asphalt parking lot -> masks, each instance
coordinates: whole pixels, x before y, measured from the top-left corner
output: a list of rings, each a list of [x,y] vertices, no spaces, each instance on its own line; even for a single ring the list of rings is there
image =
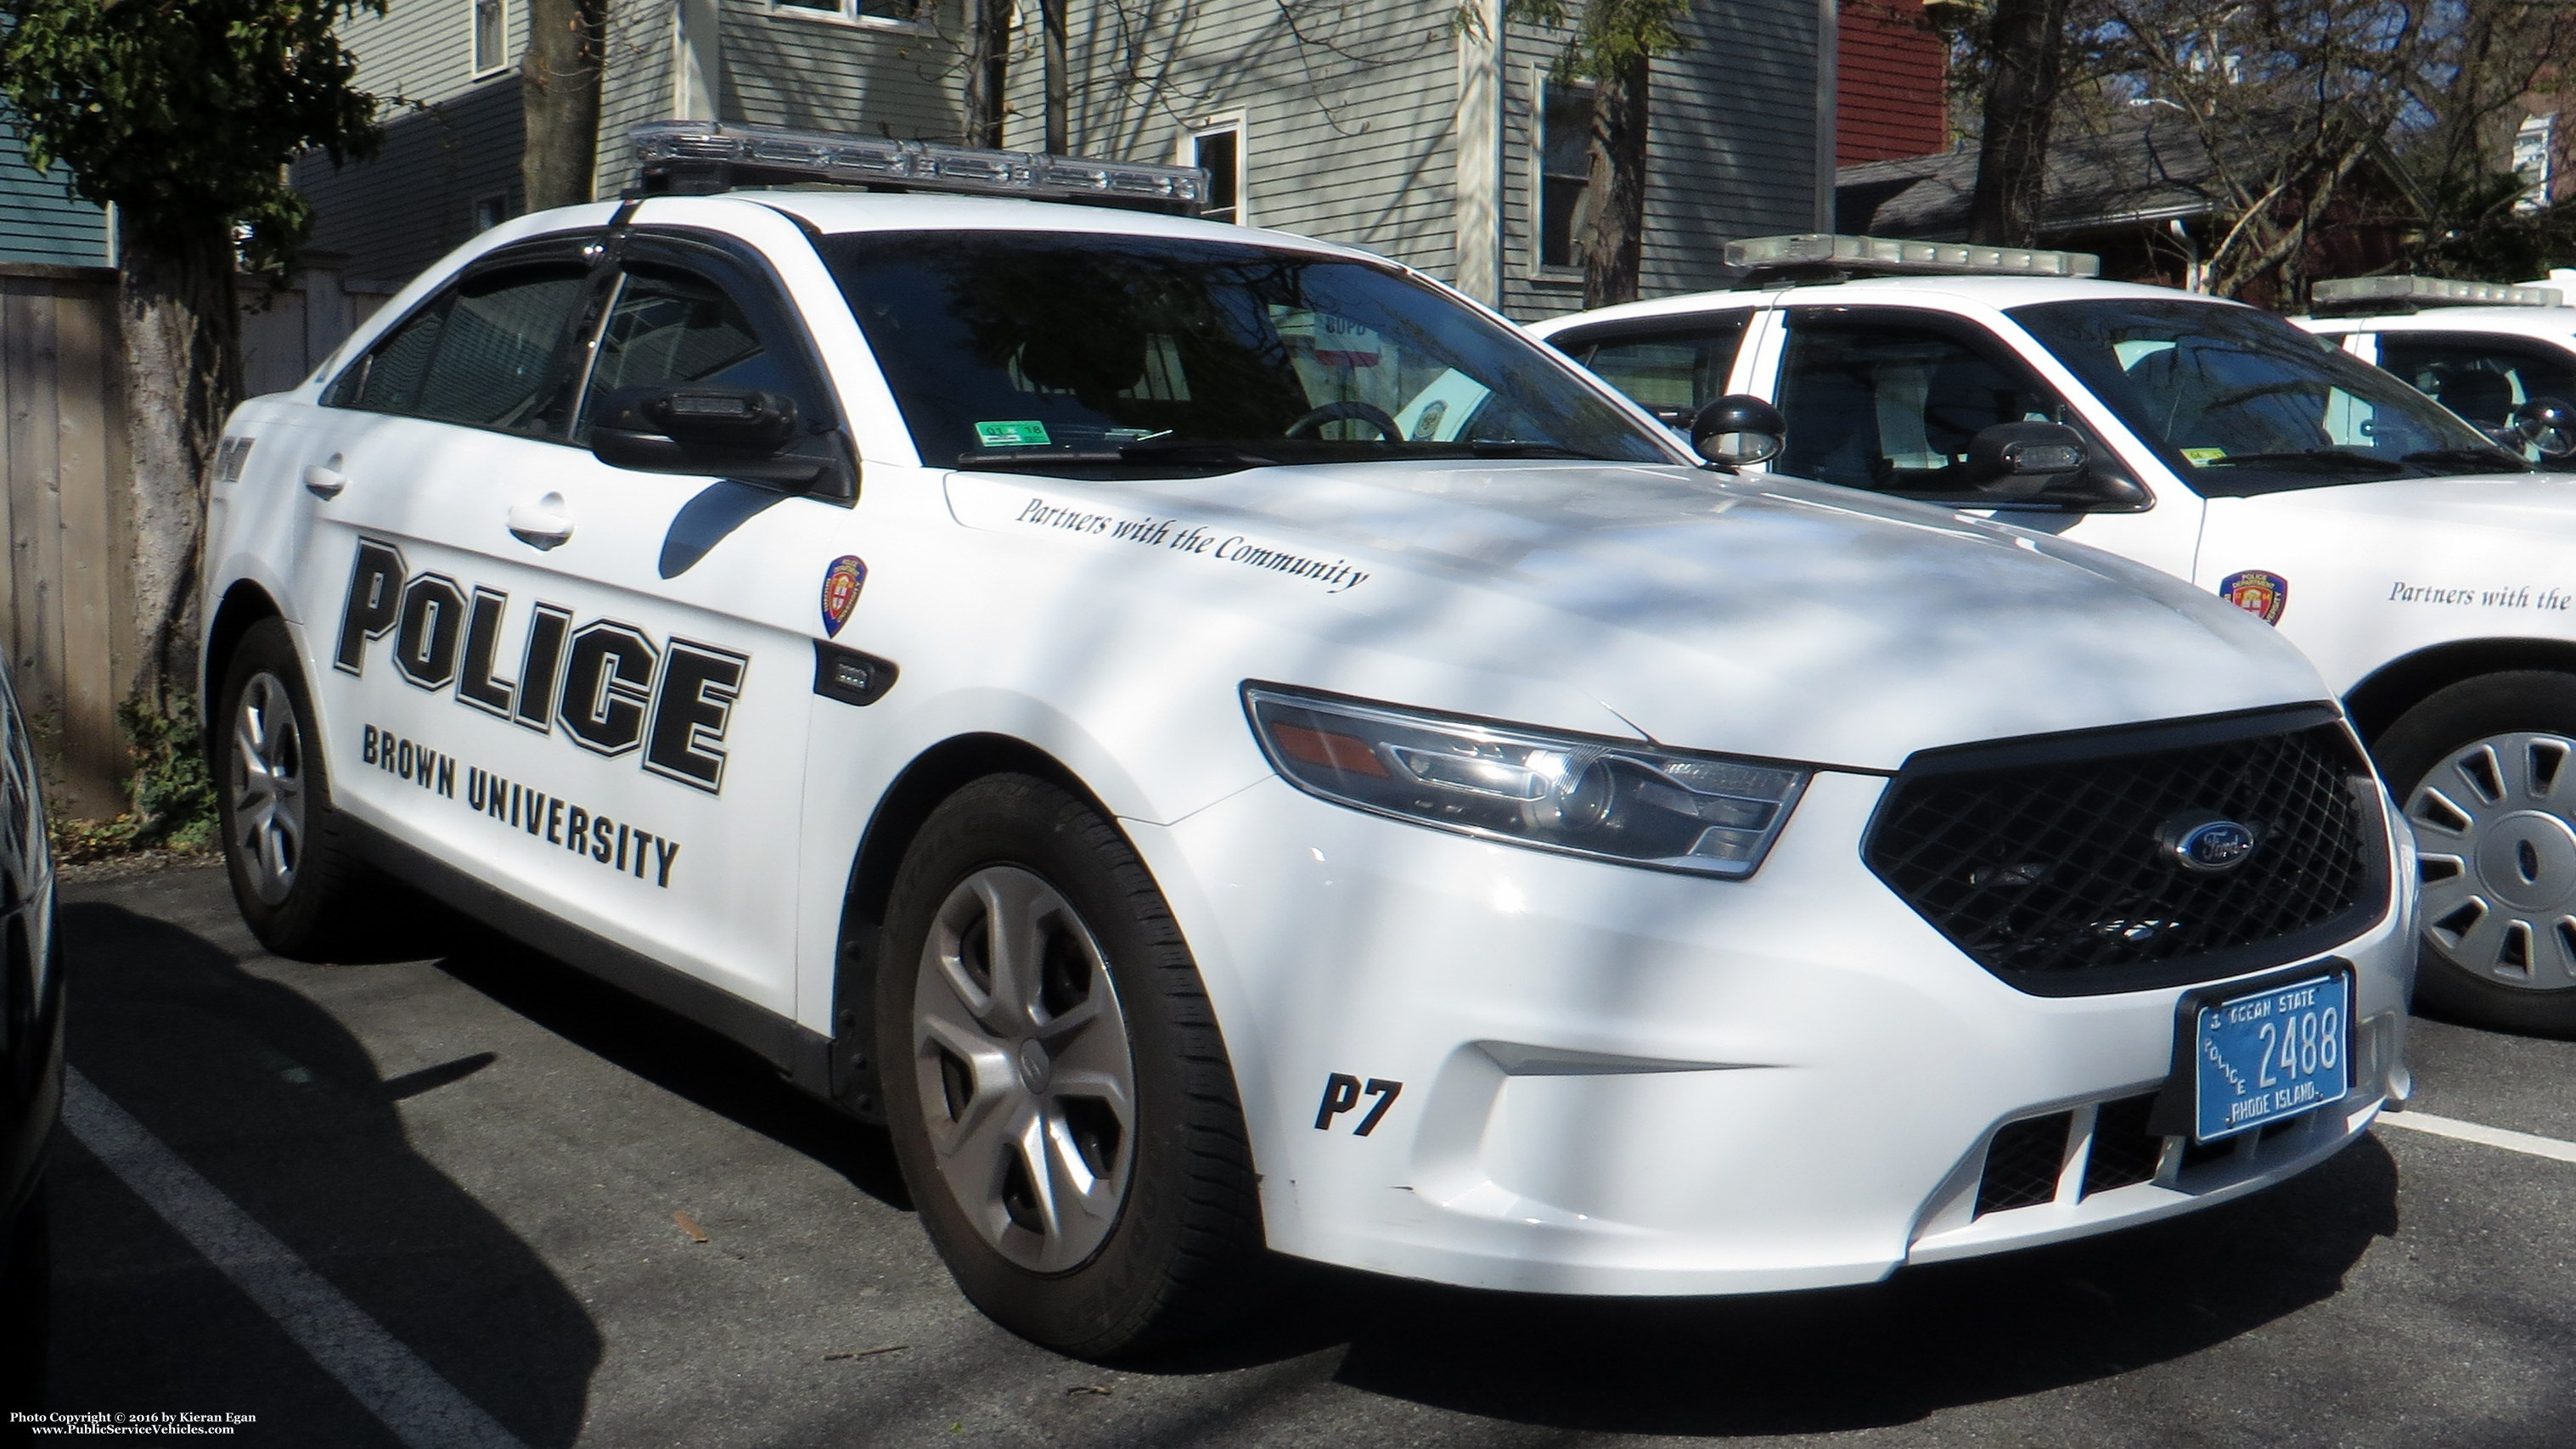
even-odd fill
[[[740,1050],[535,955],[460,931],[440,960],[320,967],[265,957],[236,918],[219,870],[198,867],[67,886],[76,1121],[55,1162],[56,1326],[50,1410],[251,1415],[235,1442],[308,1445],[1550,1445],[1719,1440],[1874,1446],[2568,1446],[2576,1425],[2576,1163],[2391,1126],[2281,1189],[2180,1221],[2021,1256],[1914,1270],[1871,1288],[1755,1300],[1614,1304],[1500,1296],[1304,1272],[1262,1325],[1193,1359],[1113,1372],[1044,1353],[994,1328],[959,1299],[911,1216],[883,1137],[805,1101]],[[2563,1141],[2576,1140],[2576,1046],[2417,1023],[2419,1111]]]

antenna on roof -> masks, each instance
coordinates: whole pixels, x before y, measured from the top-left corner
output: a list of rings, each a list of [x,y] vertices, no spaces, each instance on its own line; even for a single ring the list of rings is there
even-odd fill
[[[1197,216],[1209,191],[1204,169],[859,137],[778,127],[698,121],[658,121],[639,126],[629,133],[640,163],[642,190],[649,194],[711,194],[740,188],[839,185],[871,190],[983,195],[1078,203]]]

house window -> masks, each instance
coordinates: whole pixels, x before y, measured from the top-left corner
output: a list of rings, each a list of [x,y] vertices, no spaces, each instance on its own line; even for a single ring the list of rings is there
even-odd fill
[[[875,27],[925,28],[930,25],[937,0],[771,0],[775,12],[842,21]]]
[[[472,21],[472,74],[480,75],[501,69],[507,64],[507,27],[506,0],[470,0]]]
[[[489,194],[475,199],[471,208],[471,232],[476,235],[489,230],[514,216],[517,210],[508,191]]]
[[[1571,268],[1583,266],[1580,241],[1586,218],[1590,163],[1589,138],[1595,104],[1591,86],[1567,85],[1543,79],[1539,167],[1538,227],[1539,261],[1542,268]]]
[[[2552,199],[2554,116],[2531,116],[2521,124],[2514,137],[2512,156],[2514,169],[2526,183],[2526,189],[2514,204],[2517,210],[2536,210],[2548,205]]]
[[[1248,221],[1243,182],[1243,127],[1241,121],[1230,121],[1193,131],[1188,138],[1181,161],[1207,170],[1209,178],[1208,197],[1200,215],[1206,220],[1242,225]]]

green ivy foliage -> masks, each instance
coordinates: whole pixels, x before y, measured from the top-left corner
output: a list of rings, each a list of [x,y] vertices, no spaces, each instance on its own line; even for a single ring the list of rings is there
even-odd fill
[[[378,141],[377,98],[355,87],[356,61],[340,44],[335,28],[345,17],[384,13],[384,0],[0,0],[0,89],[15,110],[31,160],[41,168],[64,164],[83,198],[118,207],[121,227],[154,240],[200,237],[211,223],[234,229],[245,261],[259,271],[284,272],[311,229],[310,207],[285,183],[285,164],[300,152],[318,147],[339,161],[371,155]]]

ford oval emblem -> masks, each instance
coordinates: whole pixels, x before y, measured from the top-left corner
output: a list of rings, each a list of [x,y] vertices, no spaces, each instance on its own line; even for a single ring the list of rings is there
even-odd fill
[[[2260,841],[2256,830],[2250,825],[2203,811],[2185,813],[2167,821],[2159,833],[2159,841],[2168,857],[2183,870],[2199,874],[2221,874],[2238,868],[2252,855]]]

